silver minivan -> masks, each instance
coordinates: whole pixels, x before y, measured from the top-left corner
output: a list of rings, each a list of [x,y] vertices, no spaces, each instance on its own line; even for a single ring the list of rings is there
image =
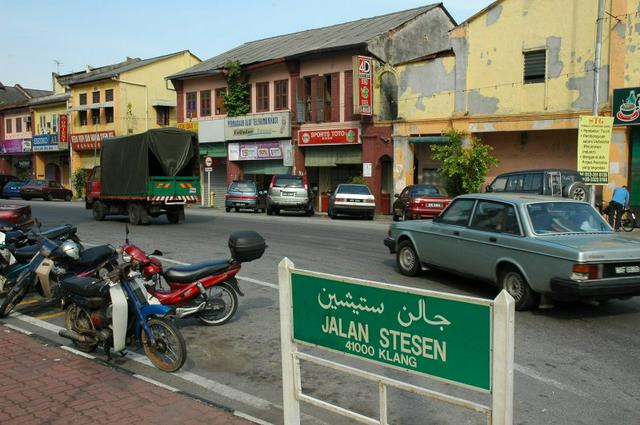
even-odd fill
[[[272,179],[268,190],[267,199],[267,215],[279,214],[281,210],[304,211],[307,216],[311,216],[315,213],[313,208],[314,198],[313,193],[309,187],[306,176],[286,175],[275,175]]]

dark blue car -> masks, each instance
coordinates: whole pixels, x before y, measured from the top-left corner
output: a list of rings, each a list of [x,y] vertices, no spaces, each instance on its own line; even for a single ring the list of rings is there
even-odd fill
[[[265,191],[259,190],[255,181],[251,180],[236,180],[231,183],[227,191],[225,198],[225,208],[226,212],[230,212],[232,208],[237,212],[241,209],[250,209],[256,212],[264,212],[266,208],[266,195]]]
[[[21,187],[26,184],[26,181],[15,180],[9,182],[5,184],[2,190],[2,198],[7,199],[13,197],[21,197],[20,190]]]

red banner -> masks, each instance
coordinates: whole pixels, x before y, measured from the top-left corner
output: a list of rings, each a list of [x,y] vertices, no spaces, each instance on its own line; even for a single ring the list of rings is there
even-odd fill
[[[356,68],[353,73],[354,77],[357,77],[357,84],[354,84],[354,88],[358,90],[355,96],[354,109],[355,114],[372,116],[373,110],[372,112],[373,98],[373,89],[372,80],[373,76],[372,59],[371,57],[361,56],[357,56],[354,62]]]
[[[68,116],[65,114],[61,114],[59,118],[59,142],[60,144],[64,144],[68,143]]]
[[[102,144],[103,139],[111,137],[115,137],[115,131],[103,131],[101,132],[83,133],[79,133],[71,134],[71,141],[73,150],[78,151],[100,149]]]
[[[302,130],[298,132],[298,146],[319,145],[351,144],[360,144],[359,132],[359,128],[347,128],[345,129],[310,130]]]

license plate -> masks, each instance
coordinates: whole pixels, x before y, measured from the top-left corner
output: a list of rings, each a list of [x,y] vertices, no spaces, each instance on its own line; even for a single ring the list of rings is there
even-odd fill
[[[233,205],[240,206],[246,206],[247,204],[243,202],[237,202]]]
[[[428,204],[427,202],[427,207],[439,208],[443,206],[442,205],[441,203],[435,203],[429,202]]]
[[[348,202],[360,203],[364,201],[361,199],[348,199]]]
[[[295,196],[295,193],[294,192],[282,192],[282,196],[293,196],[291,197]]]

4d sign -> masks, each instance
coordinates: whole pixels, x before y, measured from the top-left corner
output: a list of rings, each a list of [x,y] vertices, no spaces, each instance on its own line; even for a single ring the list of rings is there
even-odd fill
[[[427,375],[480,390],[491,391],[491,342],[492,310],[490,303],[475,299],[370,282],[356,283],[330,276],[296,270],[291,273],[293,340],[326,348],[409,371]]]
[[[373,113],[372,107],[373,89],[372,79],[373,77],[373,71],[372,58],[365,56],[357,56],[353,58],[354,66],[353,76],[354,80],[354,114],[365,115],[372,115]]]

